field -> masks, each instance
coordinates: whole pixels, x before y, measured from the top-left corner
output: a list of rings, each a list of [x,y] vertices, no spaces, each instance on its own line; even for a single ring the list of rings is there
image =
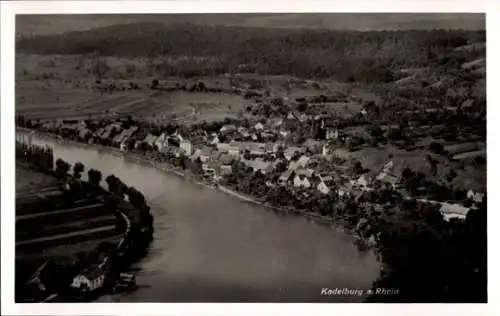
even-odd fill
[[[20,164],[16,164],[16,194],[27,192],[35,192],[39,191],[44,188],[53,186],[57,184],[57,180],[55,178],[51,177],[39,172],[34,171]]]
[[[167,57],[159,58],[125,58],[109,57],[100,59],[109,67],[106,73],[109,80],[126,85],[130,82],[136,83],[141,90],[115,91],[111,93],[91,89],[95,84],[94,68],[95,60],[89,56],[79,55],[28,55],[18,54],[16,58],[16,112],[31,118],[43,120],[68,119],[87,119],[90,115],[94,118],[102,117],[113,113],[123,113],[154,122],[166,122],[173,119],[184,124],[206,121],[215,121],[230,117],[253,117],[247,108],[258,103],[252,99],[246,99],[237,94],[226,92],[153,91],[149,88],[153,79],[151,68],[161,64]],[[358,87],[354,89],[348,84],[328,80],[322,81],[303,80],[288,76],[243,74],[235,76],[202,77],[189,79],[177,77],[159,77],[161,85],[172,87],[176,85],[191,85],[201,80],[209,87],[230,91],[234,85],[244,89],[259,87],[268,90],[271,97],[285,97],[291,100],[304,96],[316,96],[322,94],[341,93],[350,97],[346,102],[324,103],[314,105],[318,110],[342,116],[347,116],[358,113],[361,109],[361,101],[374,99],[372,94]]]

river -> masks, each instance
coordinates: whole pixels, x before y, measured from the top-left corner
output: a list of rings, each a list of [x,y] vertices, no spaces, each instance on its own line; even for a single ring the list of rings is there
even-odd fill
[[[264,208],[196,184],[191,180],[157,170],[149,165],[143,165],[105,149],[70,143],[63,143],[47,137],[33,136],[32,143],[53,146],[55,158],[62,158],[72,164],[80,160],[87,169],[94,168],[103,172],[103,179],[110,174],[114,174],[127,184],[142,191],[151,207],[154,218],[154,238],[148,256],[133,266],[137,274],[137,291],[127,294],[108,295],[98,298],[98,302],[358,302],[364,300],[364,296],[350,295],[321,296],[322,288],[368,289],[379,274],[380,266],[372,252],[360,253],[353,244],[353,237],[301,217],[280,215]]]

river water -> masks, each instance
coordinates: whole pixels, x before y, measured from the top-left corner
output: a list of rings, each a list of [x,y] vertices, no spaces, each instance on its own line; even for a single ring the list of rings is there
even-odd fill
[[[301,217],[280,215],[266,209],[214,190],[197,185],[191,180],[157,170],[151,166],[138,163],[105,149],[76,144],[58,142],[51,138],[34,136],[32,143],[53,146],[55,158],[62,158],[72,164],[80,160],[87,169],[94,168],[103,172],[103,179],[110,174],[114,174],[127,184],[142,191],[151,207],[154,218],[155,234],[148,256],[133,266],[137,274],[137,290],[129,294],[109,295],[99,298],[99,302],[360,302],[365,296],[350,295],[321,296],[321,289],[344,288],[366,290],[378,276],[380,267],[373,253],[361,253],[355,247],[351,236]]]

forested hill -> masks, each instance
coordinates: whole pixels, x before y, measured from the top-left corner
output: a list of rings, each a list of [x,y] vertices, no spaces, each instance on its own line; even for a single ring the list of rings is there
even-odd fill
[[[214,25],[294,29],[314,29],[374,31],[379,30],[437,29],[459,29],[478,30],[485,29],[485,14],[471,13],[277,13],[235,13],[179,14],[64,14],[40,15],[16,15],[16,33],[21,34],[58,34],[70,31],[81,31],[109,25],[148,22],[156,22],[164,24],[173,24],[181,22],[187,22],[197,25]]]
[[[241,71],[274,74],[291,74],[303,77],[335,77],[342,80],[374,77],[378,80],[391,80],[389,70],[397,68],[405,68],[445,64],[458,57],[460,63],[464,58],[452,50],[458,46],[485,41],[485,31],[470,31],[456,30],[374,31],[370,32],[293,29],[273,29],[213,26],[200,26],[189,24],[135,23],[107,26],[87,31],[78,31],[55,35],[26,37],[18,39],[16,46],[18,53],[51,54],[85,54],[96,53],[103,56],[144,57],[166,56],[175,57],[205,57],[211,72],[219,73]]]

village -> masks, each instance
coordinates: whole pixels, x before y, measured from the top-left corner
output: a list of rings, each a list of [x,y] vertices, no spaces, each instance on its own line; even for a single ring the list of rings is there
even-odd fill
[[[164,126],[155,126],[148,122],[135,121],[130,115],[109,115],[105,118],[76,121],[65,120],[29,123],[33,128],[85,143],[110,146],[128,154],[140,154],[149,160],[166,163],[181,170],[188,170],[208,184],[223,186],[245,195],[256,201],[293,211],[302,207],[305,213],[316,213],[328,216],[345,213],[346,201],[354,201],[358,209],[381,210],[393,208],[396,201],[416,199],[420,202],[437,206],[446,220],[453,218],[465,219],[468,211],[483,201],[484,192],[476,186],[453,190],[427,179],[422,172],[412,171],[412,153],[407,159],[390,154],[374,168],[367,169],[353,153],[358,149],[378,147],[369,139],[365,142],[362,137],[367,134],[362,128],[342,127],[342,122],[324,114],[310,115],[291,109],[285,115],[251,120],[226,118],[224,121],[187,126],[175,124]],[[465,144],[451,145],[428,141],[428,136],[440,132],[438,124],[431,127],[423,125],[408,129],[414,134],[422,138],[412,142],[411,147],[429,152],[424,159],[434,173],[441,160],[455,161],[465,152],[464,157],[477,162],[485,152],[478,141]],[[393,125],[383,125],[373,132],[373,127],[368,126],[369,133],[378,141],[400,127]],[[404,152],[407,141],[395,140],[396,154]],[[371,108],[369,103],[357,115],[361,120],[366,117]],[[363,217],[348,219],[352,226],[360,227]],[[456,108],[446,108],[441,111],[456,112]]]

